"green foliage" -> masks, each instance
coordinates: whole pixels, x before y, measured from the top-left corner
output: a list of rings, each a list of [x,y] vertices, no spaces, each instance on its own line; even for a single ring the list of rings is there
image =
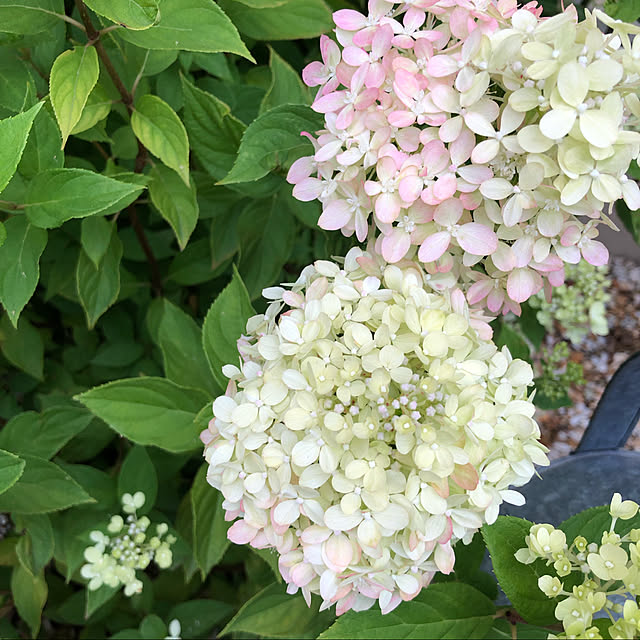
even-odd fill
[[[402,604],[392,612],[383,616],[379,610],[372,609],[362,613],[349,612],[342,616],[326,631],[318,637],[323,640],[342,638],[360,638],[391,639],[400,637],[407,638],[459,638],[478,639],[485,638],[494,621],[495,605],[481,592],[466,584],[453,583],[435,584],[424,590],[413,600]]]

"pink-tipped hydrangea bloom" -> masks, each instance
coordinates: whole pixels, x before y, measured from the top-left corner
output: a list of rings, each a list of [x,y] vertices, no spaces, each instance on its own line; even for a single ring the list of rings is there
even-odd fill
[[[271,302],[265,314],[251,318],[238,346],[243,361],[222,370],[231,379],[226,394],[213,401],[214,418],[202,434],[210,484],[222,492],[227,520],[236,520],[227,533],[231,541],[261,549],[273,548],[279,554],[279,568],[291,594],[300,590],[308,603],[312,593],[321,595],[323,609],[335,604],[337,613],[367,609],[377,602],[384,614],[417,595],[438,571],[448,574],[454,570],[456,543],[468,544],[483,523],[496,521],[502,501],[522,505],[524,497],[513,489],[531,480],[535,464],[548,464],[528,389],[534,374],[529,364],[494,346],[486,316],[469,309],[462,291],[450,287],[439,292],[438,274],[429,274],[419,262],[402,259],[390,266],[376,254],[354,248],[339,262],[319,261],[305,268],[295,284],[263,291]]]
[[[326,116],[326,128],[316,134],[314,156],[296,162],[289,175],[296,198],[321,200],[323,211],[318,225],[366,240],[371,226],[382,239],[375,246],[389,263],[418,258],[430,273],[447,273],[449,286],[462,288],[474,304],[482,304],[493,313],[519,312],[520,304],[542,289],[549,292],[564,281],[564,264],[585,260],[596,266],[608,262],[607,248],[597,239],[599,223],[612,224],[602,210],[621,197],[632,210],[640,209],[640,189],[625,174],[640,152],[640,134],[634,130],[640,117],[638,44],[628,36],[639,29],[609,18],[597,9],[580,22],[573,6],[553,18],[543,18],[535,1],[518,9],[515,0],[370,0],[367,15],[348,9],[334,13],[336,41],[321,37],[322,62],[312,62],[302,75],[308,85],[319,88],[312,108]],[[612,33],[603,35],[595,19],[608,23]]]

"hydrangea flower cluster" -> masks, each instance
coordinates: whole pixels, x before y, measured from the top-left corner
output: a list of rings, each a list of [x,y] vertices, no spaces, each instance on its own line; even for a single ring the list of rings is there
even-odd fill
[[[632,210],[640,208],[640,189],[625,173],[640,151],[640,133],[633,130],[640,116],[639,83],[640,40],[628,36],[640,30],[595,10],[580,23],[572,5],[559,15],[544,19],[535,1],[518,10],[516,0],[369,0],[367,16],[348,8],[334,13],[336,42],[324,35],[321,40],[322,61],[311,62],[302,75],[307,85],[319,88],[312,109],[325,115],[325,128],[311,137],[316,154],[296,161],[287,176],[298,200],[320,200],[323,210],[318,225],[364,241],[369,234],[378,235],[376,248],[390,264],[416,256],[442,287],[463,287],[471,304],[482,304],[493,313],[520,312],[520,304],[545,287],[548,291],[564,281],[564,266],[584,259],[594,266],[606,264],[609,252],[597,239],[599,223],[611,224],[603,208],[621,197]],[[613,30],[607,36],[598,29],[597,20],[605,22]]]
[[[606,314],[606,305],[611,297],[608,291],[611,282],[608,278],[608,270],[606,266],[593,266],[584,260],[576,265],[567,265],[565,269],[565,283],[554,289],[552,298],[549,302],[541,291],[530,299],[531,306],[537,310],[536,318],[550,332],[556,320],[560,325],[563,333],[573,344],[579,344],[590,332],[603,336],[608,334],[609,330]]]
[[[535,464],[548,465],[527,388],[534,376],[529,363],[512,358],[507,348],[497,349],[482,315],[470,311],[461,290],[440,292],[429,289],[429,275],[417,261],[399,268],[354,247],[340,263],[320,260],[305,268],[293,286],[266,289],[263,295],[272,301],[265,314],[252,317],[238,345],[242,359],[241,368],[228,364],[223,371],[231,380],[226,394],[213,401],[214,418],[202,435],[209,467],[207,481],[222,492],[227,520],[236,520],[227,533],[233,542],[278,550],[280,570],[291,594],[300,590],[309,603],[311,593],[321,594],[324,609],[337,603],[337,613],[370,608],[377,600],[383,613],[416,596],[438,570],[447,574],[454,568],[454,542],[468,543],[484,522],[495,522],[502,501],[522,505],[524,497],[509,486],[522,486],[533,476]]]
[[[170,568],[173,560],[171,546],[176,540],[175,536],[168,534],[168,526],[165,522],[155,526],[155,535],[149,536],[150,521],[148,517],[137,517],[136,511],[144,506],[145,494],[139,491],[134,494],[125,493],[122,497],[122,510],[128,516],[113,515],[107,527],[108,535],[101,531],[91,531],[90,537],[94,544],[85,550],[84,556],[87,563],[81,567],[81,576],[89,580],[88,590],[98,590],[103,584],[113,588],[123,585],[126,597],[142,592],[143,584],[136,576],[136,569],[145,570],[152,560],[162,569]]]
[[[563,625],[565,633],[550,638],[586,638],[599,639],[603,638],[597,626],[592,626],[594,617],[600,612],[605,612],[612,623],[608,628],[608,637],[616,639],[636,639],[640,633],[640,612],[636,600],[640,593],[640,529],[634,529],[622,536],[614,532],[617,519],[628,520],[636,516],[640,505],[630,500],[623,501],[619,492],[612,496],[609,512],[612,518],[610,529],[602,534],[601,544],[589,543],[585,537],[578,535],[569,547],[564,532],[548,524],[534,524],[525,540],[527,547],[516,552],[516,558],[527,565],[540,558],[545,560],[548,566],[553,566],[555,575],[544,575],[539,578],[538,585],[541,591],[550,598],[561,598],[555,610],[555,616]],[[561,580],[574,572],[582,572],[583,581],[568,591]]]

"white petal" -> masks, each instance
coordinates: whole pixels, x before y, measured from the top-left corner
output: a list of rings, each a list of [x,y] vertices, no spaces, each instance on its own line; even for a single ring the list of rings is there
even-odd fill
[[[236,409],[237,405],[236,401],[234,399],[227,396],[219,396],[213,403],[213,412],[215,416],[224,422],[231,423],[232,421],[232,412]]]
[[[320,452],[320,448],[316,441],[312,440],[305,440],[300,441],[293,447],[292,454],[292,461],[300,467],[306,467],[316,461]]]
[[[273,512],[273,518],[276,523],[280,525],[290,525],[297,520],[300,514],[300,508],[296,500],[286,500],[276,506]]]
[[[350,515],[345,515],[340,507],[335,505],[327,509],[324,518],[325,526],[334,531],[349,531],[358,526],[362,519],[361,513],[357,512]]]
[[[548,138],[555,140],[564,138],[572,128],[577,116],[577,112],[573,109],[567,109],[557,108],[550,111],[545,114],[540,121],[539,125],[541,133]]]
[[[403,508],[395,504],[389,504],[385,510],[381,512],[373,514],[374,519],[384,528],[394,531],[398,531],[405,528],[409,522],[409,516]]]

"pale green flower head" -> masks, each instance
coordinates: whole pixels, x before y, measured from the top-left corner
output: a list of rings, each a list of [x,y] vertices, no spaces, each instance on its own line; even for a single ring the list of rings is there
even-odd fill
[[[619,518],[623,520],[627,520],[633,518],[638,512],[639,506],[636,502],[629,500],[623,501],[620,493],[614,493],[610,505],[609,511],[612,518]]]
[[[599,553],[590,553],[587,557],[587,563],[595,575],[604,580],[623,580],[628,571],[627,565],[628,555],[626,551],[620,547],[612,544],[605,544],[600,547]]]

